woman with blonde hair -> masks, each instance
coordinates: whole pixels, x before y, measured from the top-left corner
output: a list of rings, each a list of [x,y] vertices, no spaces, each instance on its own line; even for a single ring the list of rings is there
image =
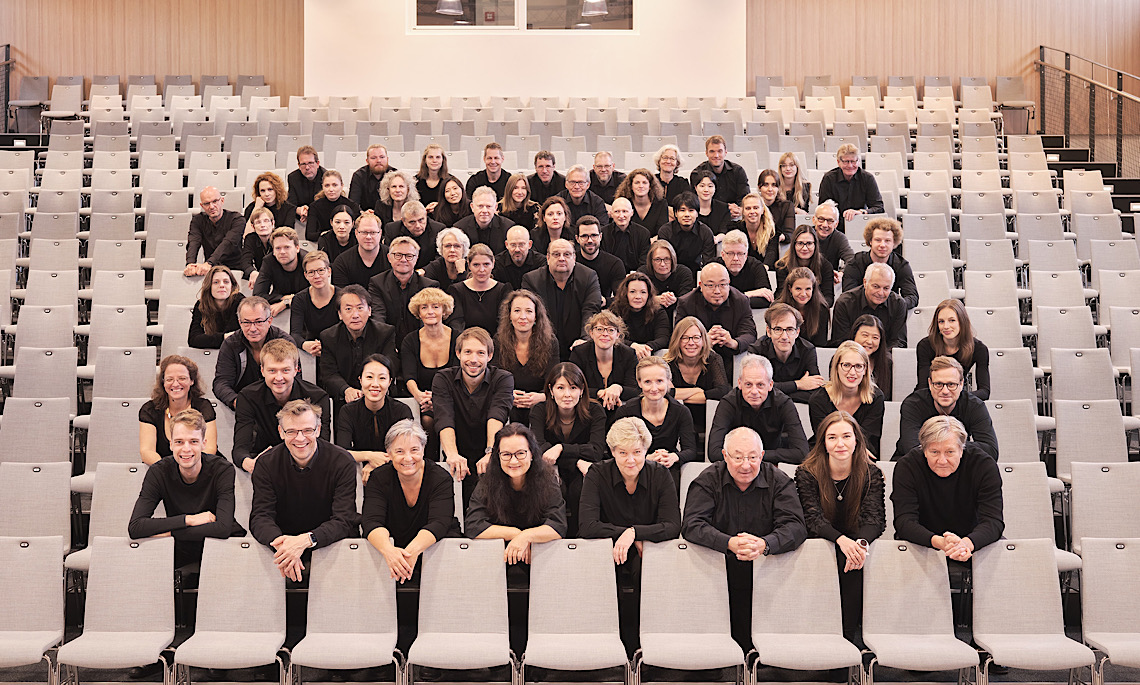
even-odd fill
[[[779,240],[771,214],[758,193],[753,192],[744,196],[741,202],[742,219],[729,223],[728,230],[740,230],[748,236],[748,255],[762,262],[768,270],[774,270],[779,256]]]
[[[611,310],[603,310],[590,318],[585,327],[589,340],[572,348],[569,361],[577,365],[585,375],[588,389],[592,398],[596,398],[611,415],[623,402],[638,394],[634,371],[638,362],[636,353],[622,342],[626,332],[625,323]]]
[[[869,355],[861,345],[852,341],[845,341],[838,347],[831,360],[829,379],[826,384],[814,392],[809,403],[809,420],[815,430],[815,436],[821,435],[818,428],[823,419],[837,410],[854,416],[866,437],[867,448],[876,460],[879,456],[885,403],[883,393],[876,386],[871,376]]]
[[[509,177],[503,198],[498,201],[498,213],[518,225],[525,227],[528,231],[533,230],[536,224],[536,215],[539,209],[539,204],[531,199],[531,189],[527,176],[523,173],[515,173]]]
[[[430,287],[413,294],[408,306],[409,311],[421,321],[422,326],[406,335],[399,348],[402,371],[401,379],[409,393],[420,405],[421,419],[428,430],[432,429],[432,380],[441,369],[458,366],[458,358],[455,351],[456,331],[443,323],[453,312],[454,298],[438,288]]]
[[[414,176],[407,171],[399,170],[387,171],[381,182],[378,190],[380,201],[376,206],[375,212],[384,225],[402,217],[403,204],[410,200],[422,200],[416,188]]]
[[[783,194],[785,200],[791,203],[795,210],[796,214],[806,214],[811,198],[811,183],[803,180],[795,153],[789,151],[782,154],[779,159],[780,190]]]

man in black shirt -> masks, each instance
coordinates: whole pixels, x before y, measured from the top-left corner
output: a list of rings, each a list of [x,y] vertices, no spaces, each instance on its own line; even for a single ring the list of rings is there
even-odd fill
[[[830,199],[835,200],[841,213],[840,228],[857,214],[884,213],[884,204],[874,176],[861,168],[860,164],[861,156],[857,148],[850,144],[844,144],[838,148],[836,156],[838,167],[825,173],[819,185],[819,203]]]
[[[275,550],[275,561],[284,578],[299,582],[306,567],[305,558],[311,549],[326,546],[345,538],[358,536],[360,519],[356,505],[356,464],[347,452],[317,435],[319,431],[327,431],[327,410],[301,399],[288,402],[277,414],[278,430],[282,443],[271,449],[260,458],[252,476],[253,496],[250,520],[250,532],[257,541]]]
[[[845,233],[836,230],[839,224],[840,212],[834,200],[826,200],[818,204],[813,217],[813,225],[817,234],[820,253],[833,265],[835,282],[839,283],[843,275],[843,270],[854,256],[854,251]]]
[[[900,435],[893,458],[898,459],[920,444],[920,429],[928,419],[937,416],[951,416],[962,424],[973,445],[994,459],[998,459],[998,442],[987,407],[984,402],[965,389],[963,368],[957,360],[951,357],[941,356],[932,359],[928,387],[916,389],[902,402],[900,409]]]
[[[170,444],[173,457],[156,462],[147,471],[128,526],[128,533],[132,539],[170,534],[175,540],[175,568],[200,561],[204,539],[208,537],[222,538],[245,536],[245,530],[235,521],[234,468],[225,458],[202,452],[206,429],[205,419],[197,410],[189,409],[175,414],[170,420]],[[153,517],[154,512],[161,501],[166,511],[166,517]]]
[[[309,286],[301,265],[308,251],[301,250],[299,237],[292,227],[277,227],[270,236],[270,243],[273,252],[264,258],[253,290],[254,294],[265,298],[271,305],[271,313],[275,317],[289,307],[294,294]]]
[[[531,188],[531,199],[541,205],[547,198],[558,194],[565,189],[565,177],[555,170],[556,161],[554,155],[550,151],[542,150],[537,153],[534,160],[535,173],[529,176],[528,180]]]
[[[366,164],[354,172],[351,179],[348,197],[359,205],[361,211],[374,210],[379,202],[379,188],[381,180],[386,173],[396,169],[388,165],[388,153],[385,146],[377,144],[367,146],[366,155]]]
[[[892,290],[894,279],[894,271],[885,264],[871,264],[866,269],[862,286],[843,293],[836,298],[832,314],[832,347],[837,347],[841,342],[853,339],[854,332],[851,328],[856,320],[864,314],[871,314],[879,318],[887,334],[881,344],[891,347],[907,347],[906,318],[909,312],[901,296]]]
[[[698,279],[700,287],[678,299],[675,315],[675,323],[688,316],[694,316],[700,320],[707,330],[714,349],[722,357],[727,373],[733,368],[734,355],[745,351],[757,339],[757,328],[748,299],[745,295],[731,286],[727,269],[721,263],[711,263],[701,269]]]
[[[600,151],[595,154],[592,169],[590,173],[590,187],[593,192],[603,199],[607,206],[612,205],[615,195],[616,189],[625,178],[626,174],[615,170],[613,155],[607,151]]]
[[[598,219],[599,223],[608,222],[608,213],[604,200],[595,193],[590,190],[590,179],[588,171],[584,165],[572,165],[566,175],[566,188],[557,195],[566,201],[570,210],[570,223],[576,223],[578,219],[588,214]]]
[[[534,270],[523,277],[521,287],[535,293],[543,300],[555,334],[559,341],[560,359],[564,361],[568,360],[572,343],[583,336],[585,323],[604,306],[597,275],[591,269],[577,264],[574,249],[569,241],[560,239],[551,242],[547,255],[547,268]]]
[[[495,266],[491,276],[496,280],[510,284],[514,290],[520,289],[524,275],[536,269],[542,268],[546,263],[546,256],[532,250],[533,241],[529,232],[524,227],[515,225],[508,229],[506,235],[506,250],[497,254],[495,258]]]
[[[487,186],[494,190],[496,197],[496,201],[501,200],[505,194],[506,184],[510,174],[502,169],[503,159],[503,151],[501,145],[496,142],[490,142],[484,148],[483,157],[484,169],[472,175],[466,183],[466,190],[468,197],[474,198],[474,191],[481,186]]]
[[[694,188],[699,180],[695,177],[702,171],[711,172],[716,187],[714,198],[729,204],[733,219],[739,220],[741,216],[740,205],[744,196],[750,192],[749,182],[743,167],[726,159],[727,151],[725,139],[719,135],[714,135],[705,140],[705,150],[707,161],[697,165],[690,174],[690,180]]]
[[[440,286],[437,282],[421,275],[415,269],[418,246],[412,238],[402,237],[394,240],[387,256],[392,268],[372,278],[368,283],[368,295],[372,319],[395,327],[394,338],[397,348],[407,334],[422,327],[421,321],[409,311],[410,298],[424,288]]]
[[[371,278],[390,268],[389,260],[385,258],[387,249],[381,242],[381,226],[379,218],[369,211],[357,218],[355,226],[357,241],[355,249],[346,250],[333,263],[333,283],[340,288],[354,283],[366,287]]]
[[[214,396],[231,409],[235,408],[240,390],[261,380],[260,368],[255,360],[265,343],[278,339],[289,339],[289,334],[272,325],[271,305],[264,299],[258,296],[245,297],[239,304],[237,310],[239,330],[225,338],[218,352],[215,372],[212,388]]]
[[[748,236],[741,230],[731,230],[724,235],[719,263],[723,264],[728,271],[731,286],[748,297],[751,308],[760,309],[768,307],[773,298],[773,289],[766,267],[761,261],[749,255]]]
[[[765,357],[749,354],[742,359],[740,375],[737,381],[737,387],[719,402],[709,434],[707,453],[712,460],[718,459],[728,432],[737,427],[745,426],[757,432],[768,446],[768,461],[800,464],[808,451],[808,443],[797,411],[792,401],[783,393],[773,388],[771,363]]]
[[[281,438],[277,429],[276,413],[290,401],[302,399],[327,410],[329,398],[324,390],[297,377],[297,366],[299,362],[299,352],[289,338],[267,342],[261,351],[261,369],[263,380],[245,388],[239,394],[235,414],[233,460],[236,465],[252,473],[259,457],[267,448],[280,444]],[[330,435],[330,413],[326,411],[321,421],[321,438],[327,440]]]
[[[420,270],[439,256],[436,244],[436,238],[439,232],[445,228],[442,223],[428,218],[424,205],[416,200],[410,200],[404,203],[401,213],[401,219],[386,224],[383,229],[383,243],[390,246],[397,237],[406,236],[412,238],[419,247],[419,254],[415,268]]]
[[[967,429],[953,417],[940,416],[928,419],[922,426],[919,436],[920,445],[910,451],[895,465],[891,498],[894,508],[896,538],[942,551],[949,559],[960,562],[968,561],[975,551],[999,540],[1004,530],[1002,483],[997,462],[974,444],[967,442]]]
[[[241,214],[224,209],[222,197],[216,187],[210,186],[203,189],[200,194],[201,213],[193,217],[189,225],[187,241],[185,275],[192,276],[205,275],[212,266],[222,264],[236,270],[241,270],[240,256],[242,236],[246,225]],[[199,250],[204,254],[204,260],[198,263]]]
[[[775,303],[765,312],[766,334],[750,347],[748,351],[768,359],[773,368],[773,386],[796,402],[808,403],[814,390],[826,384],[826,380],[819,374],[816,347],[798,336],[802,323],[802,315],[794,308],[784,303]]]
[[[513,404],[514,382],[509,372],[488,365],[494,354],[494,344],[489,334],[480,327],[466,329],[456,339],[456,350],[460,366],[440,370],[434,377],[431,390],[436,427],[439,431],[442,456],[454,477],[463,481],[464,506],[469,501],[479,475],[486,471],[495,435],[507,421]]]
[[[602,229],[601,249],[621,259],[628,273],[646,266],[646,259],[650,244],[650,233],[646,228],[632,221],[634,212],[632,205],[628,199],[620,197],[614,199],[611,210],[612,222]]]
[[[298,148],[296,155],[298,168],[289,174],[287,178],[287,183],[289,190],[288,201],[297,207],[297,216],[303,223],[307,220],[309,204],[313,202],[322,188],[323,177],[326,170],[320,164],[318,154],[314,147],[308,145]]]
[[[765,459],[764,442],[755,431],[741,426],[728,434],[720,451],[721,459],[698,475],[689,488],[682,526],[682,536],[689,541],[725,554],[732,635],[746,653],[751,649],[752,589],[752,562],[761,556],[795,551],[808,536],[801,504],[794,481]]]
[[[854,254],[842,276],[842,290],[850,290],[859,287],[859,274],[863,273],[871,263],[885,264],[891,267],[895,275],[893,290],[901,295],[909,311],[919,305],[919,294],[911,266],[894,248],[902,244],[903,232],[901,223],[887,217],[880,217],[868,221],[864,227],[863,240],[871,249]]]
[[[600,250],[602,234],[597,218],[590,216],[585,216],[577,222],[577,232],[576,239],[578,246],[580,264],[594,271],[598,277],[601,295],[607,302],[612,298],[617,287],[628,272],[621,260],[613,255]]]
[[[337,404],[352,402],[364,396],[360,386],[360,377],[364,362],[371,354],[384,354],[394,365],[398,364],[395,345],[395,327],[386,323],[372,320],[368,295],[364,288],[354,284],[345,287],[340,293],[337,308],[340,323],[321,332],[322,353],[320,357],[321,385]]]
[[[471,197],[472,214],[461,219],[453,226],[463,231],[469,238],[471,245],[482,243],[487,245],[494,251],[499,251],[504,247],[506,240],[506,232],[515,223],[509,219],[496,213],[497,202],[494,190],[486,186],[477,187]]]

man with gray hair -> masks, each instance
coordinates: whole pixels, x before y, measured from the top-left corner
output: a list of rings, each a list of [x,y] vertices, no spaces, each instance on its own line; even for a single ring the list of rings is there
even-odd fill
[[[495,190],[487,186],[480,186],[474,190],[470,203],[472,214],[461,219],[455,223],[454,227],[464,232],[472,245],[484,243],[496,253],[505,247],[507,230],[515,225],[513,221],[497,213],[497,202]]]
[[[855,331],[851,329],[855,321],[861,316],[868,314],[876,316],[882,323],[885,331],[885,339],[880,343],[889,347],[907,347],[906,317],[909,313],[905,302],[900,295],[892,290],[894,282],[894,271],[886,264],[872,263],[867,267],[862,286],[843,293],[836,299],[832,314],[832,334],[831,347],[837,347],[841,342],[853,339]]]
[[[421,269],[439,256],[436,245],[436,235],[445,228],[444,224],[429,218],[423,204],[417,200],[408,200],[402,207],[401,218],[385,224],[383,228],[383,240],[386,245],[391,245],[394,240],[399,237],[409,237],[419,245],[419,255],[416,265],[416,269]]]
[[[599,312],[604,304],[597,275],[591,268],[576,264],[575,249],[569,240],[559,239],[551,242],[547,252],[547,267],[537,269],[524,275],[521,288],[535,292],[543,301],[559,344],[561,361],[568,361],[572,344],[584,335],[584,325],[593,315]]]
[[[602,199],[608,207],[613,204],[617,187],[626,178],[626,174],[615,170],[615,165],[612,153],[605,151],[595,153],[592,169],[590,173],[590,189]]]
[[[608,223],[609,219],[605,201],[598,195],[590,190],[590,179],[589,172],[585,166],[577,164],[569,168],[566,174],[566,189],[557,194],[566,201],[570,209],[570,216],[567,223],[573,226],[583,216],[589,214],[597,218],[600,224]]]
[[[835,200],[841,214],[840,229],[845,221],[850,221],[858,214],[880,214],[884,212],[884,204],[874,176],[860,167],[861,156],[855,145],[845,144],[839,147],[836,155],[837,167],[824,174],[819,187],[819,203],[831,199]]]
[[[919,434],[919,445],[907,453],[894,467],[892,497],[896,538],[942,551],[950,561],[964,562],[970,559],[975,551],[1000,539],[1004,529],[1001,474],[995,460],[974,444],[967,442],[967,431],[960,421],[950,416],[935,416],[924,423]]]
[[[688,316],[696,316],[707,329],[714,350],[724,359],[726,371],[733,368],[733,356],[748,349],[757,340],[757,329],[748,297],[730,285],[730,274],[723,264],[714,262],[703,267],[699,273],[697,289],[681,297],[678,301],[675,316],[675,323]]]
[[[845,233],[836,230],[840,220],[840,212],[834,200],[828,200],[818,204],[812,218],[813,224],[818,237],[818,249],[825,258],[832,264],[835,274],[835,283],[840,283],[844,266],[850,262],[855,254]]]
[[[731,285],[748,297],[752,308],[761,309],[768,307],[773,299],[772,284],[764,264],[758,259],[749,255],[749,237],[741,230],[735,229],[726,233],[722,240],[722,248],[718,261],[725,266],[728,271]]]
[[[791,399],[782,392],[774,388],[772,365],[766,358],[753,354],[746,354],[742,360],[737,386],[718,403],[709,434],[707,454],[711,460],[718,460],[727,435],[731,430],[744,426],[756,431],[768,447],[768,461],[800,464],[808,451],[808,443],[797,411]]]
[[[752,562],[761,556],[789,552],[799,547],[808,536],[802,508],[794,481],[765,458],[764,441],[753,429],[739,426],[724,438],[723,447],[718,449],[720,459],[695,478],[688,490],[682,526],[682,536],[689,541],[725,554],[730,606],[731,631],[734,638],[747,653],[751,647],[752,590]]]

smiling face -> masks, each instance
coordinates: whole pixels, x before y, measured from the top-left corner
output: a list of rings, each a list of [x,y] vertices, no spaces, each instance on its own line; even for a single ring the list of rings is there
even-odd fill
[[[515,484],[521,486],[532,463],[533,456],[530,452],[530,447],[527,438],[521,435],[512,435],[501,438],[499,442],[499,453],[500,465],[505,475]]]
[[[814,236],[809,232],[806,231],[796,236],[793,247],[798,258],[803,262],[807,262],[812,259],[815,254],[816,248],[816,241]]]
[[[853,153],[848,153],[841,156],[838,160],[838,165],[842,172],[845,178],[849,179],[853,177],[859,166],[859,159],[857,155]]]
[[[813,225],[818,236],[822,239],[827,238],[836,228],[838,224],[838,214],[835,209],[827,205],[822,205],[817,208],[813,218]]]
[[[455,180],[449,180],[446,184],[443,193],[445,200],[449,203],[454,205],[462,200],[463,194],[463,187]]]
[[[520,179],[511,190],[511,195],[513,200],[520,205],[525,202],[528,197],[528,191],[526,182],[524,179]]]
[[[578,227],[577,242],[583,255],[587,258],[593,259],[598,253],[600,248],[602,234],[598,224],[585,223]]]
[[[285,415],[279,419],[279,433],[291,455],[296,461],[305,462],[315,454],[318,445],[317,441],[320,433],[320,420],[313,411],[307,411],[297,416],[291,415]]]
[[[726,153],[725,145],[719,143],[715,143],[706,146],[706,157],[711,167],[715,170],[719,171],[723,166]]]
[[[392,444],[388,447],[387,452],[397,472],[401,477],[410,478],[417,476],[421,473],[424,467],[424,448],[419,439],[412,435],[400,435],[393,440]]]
[[[623,229],[627,229],[631,221],[633,214],[632,204],[624,198],[615,198],[612,208],[611,215],[615,225]]]
[[[566,188],[571,198],[577,203],[582,200],[589,188],[589,175],[581,171],[575,170],[567,174],[566,181]]]
[[[648,303],[649,293],[648,284],[643,281],[631,281],[627,287],[627,299],[629,307],[634,311],[640,311]]]
[[[213,274],[211,282],[211,295],[217,302],[223,302],[228,299],[233,292],[233,283],[229,275],[223,271],[219,271]]]
[[[740,390],[745,401],[753,408],[759,408],[767,398],[773,386],[773,383],[763,367],[759,365],[755,365],[743,370],[738,380],[737,386]]]
[[[592,327],[589,332],[590,337],[594,344],[596,349],[601,350],[609,350],[613,348],[614,344],[620,340],[619,330],[607,323],[603,322]]]
[[[801,307],[807,304],[812,298],[814,291],[814,287],[812,281],[806,278],[801,278],[793,281],[790,291],[792,297]]]
[[[665,398],[671,385],[665,369],[659,366],[645,366],[637,374],[637,381],[643,397],[650,401],[659,401]]]
[[[699,199],[703,202],[711,201],[716,190],[715,183],[707,176],[702,178],[695,187],[694,189]]]
[[[853,427],[847,421],[835,421],[825,430],[824,441],[831,465],[832,472],[843,472],[849,470],[852,457],[856,448],[856,439]]]
[[[866,366],[862,358],[858,355],[851,352],[846,352],[840,358],[836,368],[840,384],[845,391],[850,392],[857,392],[867,371]]]
[[[296,366],[293,360],[289,359],[280,360],[263,354],[261,366],[262,374],[266,384],[277,398],[286,397],[291,393],[296,373]]]
[[[760,180],[759,192],[765,204],[770,205],[775,201],[779,192],[779,181],[773,174],[765,174]]]
[[[624,479],[631,480],[637,479],[644,466],[648,446],[638,442],[627,445],[621,445],[610,448],[611,453],[620,472]]]
[[[387,367],[379,362],[370,362],[365,364],[360,376],[361,388],[365,395],[365,400],[375,404],[382,403],[391,384],[391,376]]]
[[[861,326],[855,333],[853,337],[854,342],[861,345],[867,351],[868,355],[872,355],[878,350],[881,343],[881,336],[877,327],[873,326]]]
[[[762,219],[763,213],[761,207],[761,201],[755,197],[749,197],[743,200],[742,209],[742,215],[744,220],[748,226],[753,227],[758,226]]]
[[[168,398],[168,402],[172,404],[179,404],[187,400],[192,384],[191,374],[185,365],[172,363],[168,365],[163,375],[163,386]]]
[[[526,334],[532,330],[536,319],[536,308],[534,303],[530,298],[523,296],[517,296],[512,299],[509,314],[511,323],[516,333]]]
[[[765,452],[757,443],[755,437],[742,432],[726,437],[722,450],[727,469],[737,487],[742,490],[748,487],[757,476]]]
[[[424,162],[430,172],[437,172],[441,169],[443,162],[443,153],[441,149],[437,147],[430,147],[425,153]]]
[[[465,376],[469,379],[479,379],[484,373],[490,358],[490,353],[486,346],[475,338],[467,337],[464,341],[459,353],[459,362]]]
[[[958,338],[961,332],[961,326],[956,312],[951,307],[942,307],[937,314],[937,325],[939,332],[947,343],[957,344]]]
[[[930,372],[928,385],[936,406],[944,412],[950,412],[956,404],[963,389],[962,378],[956,368],[945,368]]]
[[[193,480],[197,478],[201,468],[201,457],[204,444],[204,436],[202,432],[183,423],[176,423],[171,426],[169,443],[173,456],[184,479]]]
[[[885,275],[876,273],[869,278],[864,278],[864,290],[866,299],[874,306],[879,306],[886,302],[891,292],[893,283],[891,279]]]
[[[659,172],[660,171],[666,174],[673,174],[676,170],[678,168],[679,160],[676,153],[671,150],[667,150],[661,154],[658,163]]]
[[[503,158],[502,151],[493,148],[485,150],[483,159],[488,176],[497,177],[501,171],[503,162]]]
[[[634,175],[631,181],[630,186],[632,192],[635,198],[643,198],[648,196],[651,188],[651,184],[649,178],[643,173]]]
[[[680,349],[681,353],[686,360],[695,360],[704,352],[705,346],[704,337],[700,329],[696,326],[692,324],[682,335],[680,341]]]
[[[395,175],[390,182],[389,187],[389,195],[393,203],[401,203],[408,199],[408,185],[401,176]]]

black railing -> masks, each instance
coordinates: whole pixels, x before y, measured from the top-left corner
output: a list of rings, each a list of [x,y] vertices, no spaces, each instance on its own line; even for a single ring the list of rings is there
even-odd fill
[[[9,133],[8,115],[10,96],[10,79],[13,63],[11,56],[11,44],[4,44],[0,46],[0,101],[3,107],[3,133]]]
[[[1054,48],[1039,46],[1039,57],[1035,62],[1039,75],[1039,133],[1064,136],[1068,147],[1087,147],[1090,152],[1090,162],[1116,162],[1119,176],[1140,177],[1140,77],[1107,66]]]

